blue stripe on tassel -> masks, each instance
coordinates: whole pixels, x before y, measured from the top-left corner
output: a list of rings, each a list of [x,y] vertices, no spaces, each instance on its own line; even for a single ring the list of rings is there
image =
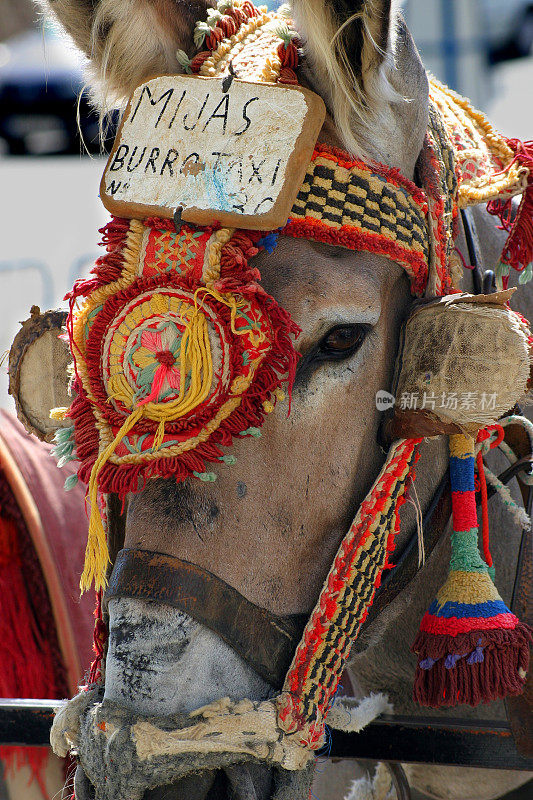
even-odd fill
[[[466,604],[453,601],[448,601],[439,608],[437,601],[435,599],[428,610],[428,614],[436,617],[447,618],[489,618],[501,614],[509,613],[509,610],[503,601],[488,601],[484,603],[474,604]]]
[[[474,459],[470,457],[462,459],[454,457],[450,459],[450,474],[452,491],[474,491]]]

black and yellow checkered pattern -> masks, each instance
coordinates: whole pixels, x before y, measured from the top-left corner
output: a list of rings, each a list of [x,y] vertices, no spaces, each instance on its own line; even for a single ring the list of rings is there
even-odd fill
[[[394,184],[386,177],[378,174],[362,164],[349,167],[338,164],[317,153],[310,165],[291,213],[291,221],[313,218],[335,229],[347,226],[359,232],[382,236],[405,249],[419,253],[427,263],[429,257],[428,235],[424,202],[415,198],[404,186]]]

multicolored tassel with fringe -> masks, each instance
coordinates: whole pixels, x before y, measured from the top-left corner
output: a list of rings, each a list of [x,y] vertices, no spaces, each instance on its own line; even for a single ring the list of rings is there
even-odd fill
[[[431,707],[452,706],[463,703],[472,705],[522,693],[529,662],[529,648],[532,637],[531,629],[510,612],[493,584],[488,567],[479,552],[476,502],[474,483],[474,440],[467,435],[450,435],[450,469],[453,525],[451,562],[448,577],[422,621],[420,631],[412,647],[418,657],[413,698],[422,705]]]

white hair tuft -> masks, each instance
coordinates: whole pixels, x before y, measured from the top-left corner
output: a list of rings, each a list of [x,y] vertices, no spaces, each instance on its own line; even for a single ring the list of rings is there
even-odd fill
[[[378,0],[366,0],[362,7],[339,25],[332,9],[333,4],[319,0],[293,0],[292,9],[296,25],[305,38],[306,55],[332,113],[341,139],[346,149],[355,156],[365,160],[381,156],[376,151],[373,132],[377,126],[387,124],[391,102],[399,102],[403,99],[390,83],[388,76],[395,67],[394,60],[397,31],[397,19],[402,0],[392,0],[390,18],[384,23],[388,25],[387,45],[384,49],[376,40],[376,35],[382,15],[383,4]],[[361,73],[356,75],[349,54],[346,50],[343,35],[355,21],[360,21],[364,34],[361,53]]]

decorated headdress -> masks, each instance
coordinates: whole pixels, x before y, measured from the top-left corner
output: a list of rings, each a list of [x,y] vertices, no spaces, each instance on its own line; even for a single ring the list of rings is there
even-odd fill
[[[493,300],[462,295],[453,251],[459,209],[485,201],[510,234],[497,273],[504,286],[511,267],[529,275],[533,249],[532,147],[500,136],[466,101],[437,82],[431,82],[428,130],[413,182],[384,164],[369,164],[317,141],[325,112],[321,99],[297,86],[298,38],[285,17],[236,0],[220,4],[197,29],[196,44],[205,48],[192,60],[179,56],[187,76],[159,76],[138,87],[129,103],[102,181],[101,199],[116,216],[103,231],[106,251],[87,280],[78,282],[72,290],[68,329],[75,370],[72,404],[66,415],[74,427],[60,433],[63,455],[74,442],[80,479],[87,483],[92,515],[82,588],[104,585],[108,558],[98,494],[138,492],[152,476],[215,480],[217,465],[234,460],[226,451],[235,436],[258,436],[265,417],[291,388],[297,357],[292,344],[299,328],[264,290],[251,260],[261,249],[273,249],[279,235],[305,238],[383,255],[402,265],[410,278],[413,295],[424,300],[403,330],[406,341],[396,381],[397,391],[414,391],[423,369],[413,342],[422,330],[435,346],[435,371],[424,379],[425,391],[446,390],[458,376],[468,391],[480,375],[464,367],[480,326],[493,332],[484,345],[494,375],[513,366],[514,383],[484,414],[432,412],[394,420],[399,432],[381,472],[341,544],[296,652],[279,698],[242,710],[244,731],[254,724],[246,714],[261,713],[272,722],[278,762],[288,769],[300,769],[323,740],[324,723],[351,647],[367,614],[391,552],[423,435],[449,434],[454,527],[451,575],[425,618],[415,648],[419,655],[416,695],[421,702],[438,705],[491,699],[523,689],[530,633],[504,605],[492,583],[487,564],[478,552],[474,475],[475,437],[511,408],[528,384],[530,335],[526,324],[508,308],[506,292]],[[255,157],[241,157],[248,132],[254,135]],[[264,113],[262,98],[275,99],[276,116]],[[513,217],[509,200],[522,195],[521,206]],[[216,130],[226,135],[226,149],[221,148]],[[287,735],[278,746],[279,727]]]

